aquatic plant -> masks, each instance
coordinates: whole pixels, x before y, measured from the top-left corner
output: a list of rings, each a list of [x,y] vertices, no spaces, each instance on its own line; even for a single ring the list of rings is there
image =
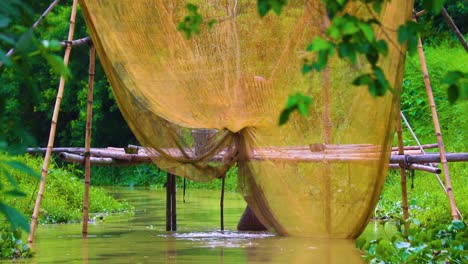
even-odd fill
[[[358,239],[356,243],[357,247],[364,251],[364,259],[370,263],[468,263],[468,230],[465,223],[460,220],[454,220],[449,224],[421,224],[417,219],[412,219],[409,228],[405,229],[403,220],[397,219],[396,221],[388,222],[382,222],[384,225],[395,224],[398,231],[392,235],[369,241],[364,238]]]

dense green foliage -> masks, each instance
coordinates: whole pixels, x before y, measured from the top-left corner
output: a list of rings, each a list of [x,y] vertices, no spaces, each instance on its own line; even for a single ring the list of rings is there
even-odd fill
[[[19,229],[14,229],[9,225],[0,225],[0,259],[9,259],[26,258],[32,256],[32,252],[28,245],[23,243],[22,238],[22,231]]]
[[[39,223],[60,223],[79,222],[82,218],[82,210],[84,185],[77,175],[79,172],[70,167],[60,168],[52,163],[49,169],[49,173],[46,188],[46,194],[42,202]],[[12,168],[4,166],[0,162],[0,178],[10,177],[11,181],[1,181],[2,189],[0,189],[0,201],[11,206],[11,208],[15,208],[15,214],[24,219],[28,218],[32,213],[38,189],[38,181],[31,177],[27,177],[23,167]],[[21,236],[22,232],[19,228],[13,227],[10,223],[16,224],[24,222],[27,224],[26,220],[20,221],[16,219],[10,219],[7,223],[5,218],[0,217],[0,259],[5,258],[29,257],[31,253],[27,246],[22,241]],[[93,214],[97,213],[101,214],[127,211],[131,209],[128,204],[116,201],[113,197],[108,195],[102,188],[96,187],[91,187],[90,192],[90,213]],[[4,163],[21,164],[33,171],[40,171],[43,159],[38,157],[23,156],[11,157],[0,153],[0,159]],[[25,227],[21,226],[24,230],[29,230],[29,226]]]
[[[404,230],[402,222],[397,223],[398,232],[391,236],[370,241],[366,241],[363,239],[357,239],[357,246],[366,252],[365,259],[370,263],[464,263],[468,262],[468,229],[463,221],[456,220],[447,225],[439,224],[423,225],[417,221],[413,221],[408,229]]]
[[[80,222],[82,215],[82,209],[84,186],[78,175],[79,172],[70,167],[59,168],[52,162],[49,171],[46,188],[46,195],[42,202],[39,223],[57,223]],[[17,209],[23,214],[28,217],[32,214],[35,199],[37,195],[38,182],[24,175],[23,171],[13,170],[9,169],[9,174],[14,177],[24,194],[24,198],[8,196],[5,192],[11,190],[13,186],[9,184],[5,184],[4,191],[0,193],[0,199],[10,204]],[[91,201],[89,209],[91,213],[108,213],[125,211],[129,209],[128,205],[120,203],[110,196],[102,189],[98,187],[91,187],[90,192]],[[21,161],[35,171],[40,171],[42,164],[42,158],[36,157],[24,156],[12,158],[2,156],[2,159]]]
[[[167,178],[167,174],[165,171],[161,170],[154,165],[145,165],[147,164],[130,167],[92,167],[92,185],[103,186],[127,186],[131,187],[136,186],[148,186],[152,188],[164,188]],[[221,180],[214,180],[207,182],[197,182],[189,180],[186,180],[185,185],[188,189],[192,188],[215,189],[221,188]],[[233,192],[237,190],[237,167],[233,167],[226,173],[225,190]],[[182,188],[184,184],[184,179],[177,177],[177,187]],[[76,167],[77,171],[82,168]]]
[[[448,199],[435,176],[425,172],[408,173],[408,194],[411,223],[409,230],[404,230],[402,218],[400,177],[398,171],[389,172],[381,198],[375,210],[375,217],[382,220],[385,225],[397,225],[397,230],[393,235],[385,236],[377,240],[370,241],[358,240],[358,247],[364,250],[366,260],[372,263],[379,263],[383,261],[387,263],[465,263],[468,259],[468,231],[466,225],[461,221],[451,223],[451,217]],[[467,149],[466,133],[468,126],[468,120],[465,113],[468,108],[468,101],[460,101],[452,106],[447,99],[448,95],[443,84],[442,75],[447,70],[456,70],[468,67],[468,55],[458,44],[451,41],[445,41],[436,45],[427,46],[425,50],[436,102],[446,147],[451,152],[463,151]],[[402,110],[422,143],[432,143],[436,141],[428,102],[417,56],[407,58],[403,85],[402,104]],[[465,217],[468,213],[468,206],[466,177],[468,170],[466,163],[449,163],[453,190],[458,208]],[[417,145],[407,129],[403,129],[405,145]]]

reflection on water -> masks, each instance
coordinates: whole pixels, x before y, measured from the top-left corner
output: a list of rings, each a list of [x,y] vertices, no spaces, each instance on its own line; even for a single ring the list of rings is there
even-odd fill
[[[81,224],[53,225],[40,226],[37,233],[35,246],[36,256],[32,259],[19,261],[19,263],[344,263],[348,264],[363,263],[359,252],[355,247],[353,241],[282,237],[266,232],[239,232],[234,230],[246,204],[237,193],[226,193],[225,198],[225,231],[219,231],[219,195],[218,191],[196,190],[188,190],[186,203],[182,203],[182,197],[178,197],[178,232],[165,232],[165,190],[131,190],[119,189],[114,190],[116,197],[125,199],[135,206],[135,215],[105,216],[103,222],[99,220],[90,224],[88,240],[81,240]]]

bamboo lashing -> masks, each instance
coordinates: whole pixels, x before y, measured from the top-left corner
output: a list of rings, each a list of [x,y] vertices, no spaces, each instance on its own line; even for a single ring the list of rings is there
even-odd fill
[[[91,137],[92,133],[93,99],[94,78],[95,72],[95,58],[96,54],[94,46],[91,46],[89,53],[89,71],[88,86],[87,109],[86,129],[85,138],[85,168],[84,191],[83,211],[82,234],[82,238],[87,238],[88,231],[89,209],[89,192],[91,177],[91,163],[90,159]]]
[[[436,136],[439,149],[440,157],[445,177],[445,183],[448,197],[449,197],[451,211],[452,217],[455,220],[459,219],[460,217],[457,212],[457,208],[454,196],[453,194],[449,171],[446,154],[441,131],[437,112],[428,71],[422,42],[421,38],[418,38],[418,47],[417,47],[424,81],[429,102],[430,107]],[[416,18],[412,19],[417,22]]]
[[[61,76],[56,99],[51,125],[49,138],[47,146],[47,150],[45,156],[42,170],[41,175],[41,179],[38,193],[34,208],[30,226],[30,232],[28,238],[28,243],[32,245],[37,224],[39,213],[40,206],[43,196],[45,190],[45,186],[49,165],[55,138],[55,135],[59,112],[65,85],[65,80],[64,76]],[[77,0],[73,0],[72,8],[69,25],[69,29],[67,41],[71,41],[73,40],[75,25],[75,21],[77,9]],[[72,46],[67,45],[65,52],[63,61],[66,66],[68,65],[70,55]]]

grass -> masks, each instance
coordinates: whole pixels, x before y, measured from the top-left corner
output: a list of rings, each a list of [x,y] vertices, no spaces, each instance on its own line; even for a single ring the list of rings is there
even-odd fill
[[[39,219],[39,223],[62,223],[77,222],[81,221],[84,185],[78,174],[80,172],[71,167],[59,168],[53,161],[49,168],[49,172],[47,177],[45,194],[41,204],[41,210]],[[38,189],[38,181],[31,177],[27,177],[24,172],[10,169],[10,173],[16,180],[21,191],[26,194],[26,197],[18,197],[7,195],[7,191],[11,190],[14,187],[5,184],[2,192],[0,192],[0,200],[15,208],[28,219],[32,213]],[[90,213],[102,213],[123,212],[132,208],[124,202],[119,202],[105,192],[104,188],[92,186],[90,190],[90,197],[94,197],[90,203]],[[12,158],[3,156],[1,160],[17,160],[22,162],[36,172],[40,172],[42,167],[42,158],[26,155]]]
[[[468,108],[468,101],[459,101],[452,106],[447,99],[447,89],[442,82],[444,74],[447,70],[466,70],[468,66],[468,54],[456,43],[446,41],[433,46],[425,46],[425,52],[443,137],[446,149],[450,152],[463,152],[467,150],[468,142],[466,137],[468,130],[468,119],[466,115]],[[436,138],[425,88],[417,56],[409,57],[408,55],[403,84],[402,103],[402,110],[422,143],[436,143]],[[410,213],[412,217],[424,222],[446,222],[450,220],[451,216],[448,199],[433,174],[416,171],[413,179],[409,178],[408,195],[410,206]],[[399,173],[390,172],[387,178],[383,193],[376,210],[376,217],[396,217],[401,216],[401,191]],[[457,163],[449,163],[449,168],[453,190],[458,207],[463,215],[468,215],[468,187],[466,179],[468,173],[466,161]],[[404,145],[417,145],[409,131],[404,129]],[[444,175],[440,176],[444,181]]]

